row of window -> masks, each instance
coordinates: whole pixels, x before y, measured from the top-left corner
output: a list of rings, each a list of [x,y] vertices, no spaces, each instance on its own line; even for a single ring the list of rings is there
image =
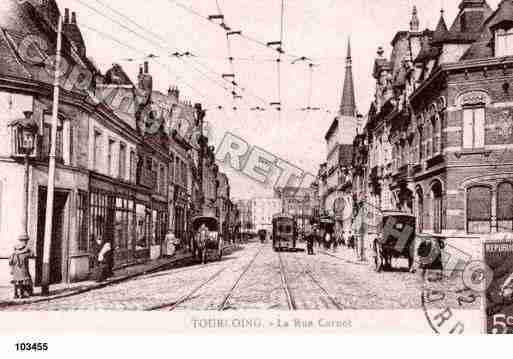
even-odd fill
[[[101,131],[95,129],[94,133],[93,144],[93,160],[92,167],[95,171],[107,174],[112,177],[117,177],[134,183],[136,180],[136,174],[137,162],[135,150],[130,149],[128,167],[127,166],[127,144],[122,141],[117,141],[112,138],[108,138],[107,147],[107,151],[105,154],[105,148],[103,140],[103,135]],[[106,163],[106,168],[102,165]]]
[[[466,231],[471,234],[480,234],[489,233],[493,231],[502,232],[513,232],[513,184],[508,182],[502,182],[494,192],[490,186],[478,185],[468,188],[466,202]],[[415,215],[417,219],[417,227],[419,232],[423,231],[426,224],[429,222],[434,233],[441,233],[444,226],[443,217],[443,204],[442,189],[440,183],[436,182],[431,189],[430,195],[424,198],[422,191],[417,190],[417,204],[415,208]],[[496,203],[495,208],[492,203]]]
[[[498,186],[496,193],[493,192],[491,187],[485,186],[476,186],[469,188],[467,195],[467,229],[469,233],[490,233],[494,227],[499,232],[513,232],[513,184],[506,182]],[[492,205],[494,195],[496,198],[495,216]]]
[[[388,158],[389,152],[386,146],[381,141],[377,141],[371,153],[370,163],[371,167],[392,161],[394,168],[397,169],[407,164],[421,162],[437,154],[442,153],[443,148],[442,141],[442,122],[439,115],[435,115],[425,125],[418,128],[415,138],[411,144],[407,141],[398,142],[392,145],[391,158]],[[462,149],[477,149],[485,147],[485,107],[470,107],[463,109],[462,134]]]

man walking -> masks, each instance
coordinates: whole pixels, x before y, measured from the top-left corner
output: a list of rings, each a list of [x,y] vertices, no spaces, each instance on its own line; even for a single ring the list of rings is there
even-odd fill
[[[308,255],[312,255],[314,254],[313,250],[314,244],[314,242],[318,241],[318,230],[316,225],[313,225],[312,228],[312,232],[306,237],[307,247],[307,251]]]

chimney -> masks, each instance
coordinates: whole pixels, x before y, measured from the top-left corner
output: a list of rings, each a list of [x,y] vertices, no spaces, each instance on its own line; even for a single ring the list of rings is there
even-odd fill
[[[69,22],[69,8],[65,8],[64,23],[64,24],[68,24]]]
[[[144,64],[144,73],[147,74],[149,73],[149,65],[148,61],[145,61]]]
[[[143,73],[143,67],[141,64],[139,67],[139,75],[142,75]]]
[[[76,24],[76,13],[74,12],[72,12],[71,22],[72,24]]]

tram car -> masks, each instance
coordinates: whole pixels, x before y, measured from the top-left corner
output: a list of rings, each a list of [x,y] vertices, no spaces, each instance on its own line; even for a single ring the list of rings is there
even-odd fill
[[[290,250],[294,250],[296,248],[297,236],[298,234],[296,221],[292,216],[284,214],[280,214],[273,216],[273,222],[272,220],[273,228],[272,238],[273,240],[273,247],[274,251]]]
[[[266,239],[267,235],[267,231],[264,229],[260,229],[258,232],[258,237],[261,243],[264,243]]]
[[[219,223],[216,217],[203,216],[193,218],[191,223],[193,236],[193,252],[194,258],[203,263],[207,262],[209,254],[213,254],[217,260],[221,260],[222,255],[223,243],[222,237],[219,232]]]

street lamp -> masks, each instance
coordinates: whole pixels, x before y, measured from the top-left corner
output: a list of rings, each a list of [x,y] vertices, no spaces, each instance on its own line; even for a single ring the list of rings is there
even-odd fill
[[[35,148],[36,137],[39,127],[36,121],[34,120],[32,111],[23,111],[24,118],[14,120],[8,125],[11,129],[11,137],[13,141],[13,157],[23,157],[25,166],[24,183],[24,193],[22,206],[23,210],[22,219],[22,236],[27,237],[28,233],[27,223],[28,211],[29,174],[29,157],[32,155]]]

